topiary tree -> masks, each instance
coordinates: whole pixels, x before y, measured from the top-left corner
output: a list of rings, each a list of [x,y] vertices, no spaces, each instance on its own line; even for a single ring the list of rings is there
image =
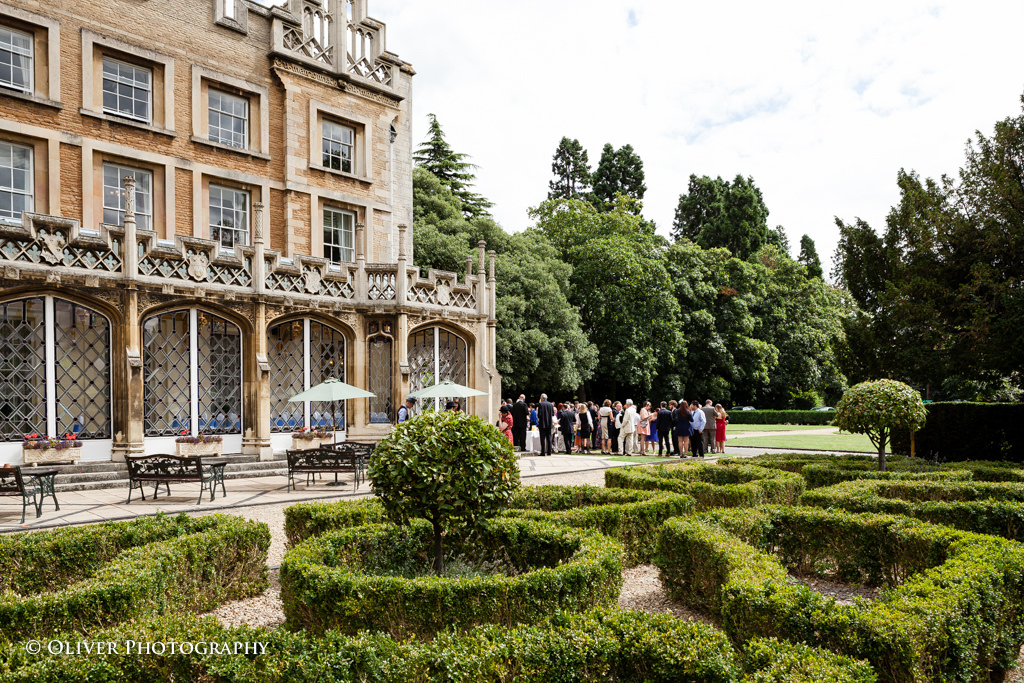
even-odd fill
[[[836,407],[835,423],[846,432],[866,434],[878,450],[878,465],[880,471],[885,471],[885,448],[894,430],[906,430],[912,433],[920,429],[926,421],[927,413],[919,393],[907,384],[892,379],[881,379],[858,384],[846,391]]]
[[[378,444],[370,458],[368,472],[372,487],[385,509],[387,517],[396,524],[406,524],[413,518],[426,518],[433,526],[434,571],[441,574],[444,567],[443,537],[476,526],[507,507],[520,483],[518,461],[508,440],[501,432],[478,417],[450,411],[429,411],[399,425]]]

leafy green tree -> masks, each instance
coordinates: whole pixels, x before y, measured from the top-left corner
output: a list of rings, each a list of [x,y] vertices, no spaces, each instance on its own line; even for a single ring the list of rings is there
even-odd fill
[[[482,421],[479,417],[451,411],[429,411],[399,425],[379,442],[369,460],[368,473],[374,492],[390,520],[397,524],[407,524],[413,518],[426,518],[433,526],[433,567],[436,574],[444,570],[444,539],[455,533],[476,527],[507,507],[520,483],[518,460],[507,438],[493,426]]]
[[[726,249],[704,249],[687,240],[673,243],[666,252],[666,265],[680,312],[680,327],[688,341],[684,353],[674,358],[662,359],[663,368],[656,392],[660,396],[678,397],[684,395],[726,401],[732,400],[738,387],[748,388],[768,385],[771,371],[778,365],[778,349],[754,335],[760,323],[751,312],[760,293],[752,284],[756,282],[755,265],[731,257]]]
[[[823,278],[823,271],[814,241],[809,235],[805,234],[801,237],[800,244],[800,251],[797,261],[807,269],[808,277],[819,278]]]
[[[886,471],[885,447],[896,430],[915,432],[923,427],[927,418],[927,413],[919,393],[907,384],[889,378],[860,383],[848,389],[837,405],[835,422],[842,430],[854,433],[866,434],[878,450],[878,471]]]
[[[621,194],[634,201],[628,204],[629,210],[639,216],[642,206],[642,201],[646,191],[645,179],[642,161],[631,145],[627,144],[617,150],[610,144],[605,144],[598,166],[593,175],[593,203],[599,211],[612,211],[618,204],[617,196]]]
[[[482,239],[498,252],[496,263],[497,366],[503,377],[504,388],[533,394],[574,389],[590,377],[596,362],[596,348],[582,331],[579,313],[568,300],[569,280],[572,269],[543,235],[533,231],[510,235],[489,217],[465,218],[458,198],[435,176],[422,168],[416,168],[413,175],[414,201],[414,226],[413,235],[415,262],[422,269],[433,268],[457,272],[464,271],[467,254],[476,262],[478,242]]]
[[[474,165],[466,161],[470,155],[453,151],[445,138],[441,127],[434,114],[428,114],[430,121],[427,140],[415,151],[413,158],[415,163],[433,174],[460,200],[464,214],[468,217],[478,217],[486,214],[492,203],[470,189],[475,181]]]
[[[678,302],[673,298],[664,259],[659,255],[660,243],[653,233],[653,227],[636,214],[635,202],[621,196],[608,213],[600,213],[579,199],[547,202],[530,211],[539,228],[559,250],[564,260],[572,266],[569,300],[579,311],[584,332],[597,347],[599,364],[595,372],[595,382],[613,394],[622,386],[648,391],[659,376],[663,364],[674,358],[683,347],[683,337],[678,325]]]
[[[509,250],[496,260],[496,276],[499,289],[496,306],[499,324],[497,342],[498,371],[503,375],[503,388],[536,396],[543,392],[572,392],[590,378],[597,363],[597,348],[583,331],[579,313],[569,300],[571,267],[560,258],[558,252],[542,234],[532,229],[512,236]]]
[[[587,151],[582,146],[577,139],[563,137],[560,142],[553,157],[552,170],[554,177],[549,183],[548,200],[564,199],[583,199],[589,195],[592,179]]]
[[[768,407],[789,408],[798,395],[811,393],[839,396],[846,384],[836,355],[844,342],[842,322],[845,311],[840,296],[820,278],[809,278],[802,267],[774,246],[768,245],[752,257],[751,278],[746,287],[753,291],[752,314],[759,322],[752,336],[772,346],[777,352],[777,365],[772,369],[767,384],[753,387],[751,399]]]
[[[737,258],[746,259],[772,239],[767,224],[768,211],[761,192],[751,177],[745,178],[739,175],[730,183],[720,177],[713,179],[707,176],[699,177],[691,174],[687,194],[681,195],[676,209],[672,232],[673,240],[688,239],[705,248],[725,247]],[[775,239],[779,246],[783,246],[780,239]]]

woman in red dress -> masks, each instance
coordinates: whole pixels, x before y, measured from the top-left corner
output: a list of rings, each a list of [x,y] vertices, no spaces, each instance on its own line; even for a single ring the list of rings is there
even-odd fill
[[[716,412],[716,433],[715,437],[716,445],[716,452],[719,454],[724,454],[725,443],[726,439],[726,425],[728,421],[728,416],[725,410],[721,404],[716,404],[715,408]]]
[[[502,405],[500,408],[500,418],[499,422],[502,433],[507,437],[510,443],[514,443],[512,430],[513,426],[513,419],[510,410],[507,405]]]

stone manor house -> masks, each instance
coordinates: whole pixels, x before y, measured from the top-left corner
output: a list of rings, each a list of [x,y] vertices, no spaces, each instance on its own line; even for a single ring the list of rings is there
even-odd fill
[[[367,15],[366,0],[295,0],[270,8],[243,0],[1,0],[0,5],[0,463],[20,463],[24,434],[76,434],[84,443],[82,460],[111,460],[128,453],[173,453],[177,434],[220,434],[226,453],[257,453],[265,458],[290,445],[290,433],[301,425],[330,426],[331,405],[287,402],[291,396],[331,376],[372,391],[377,398],[343,401],[334,415],[345,438],[371,440],[387,434],[406,393],[444,378],[472,386],[488,394],[468,401],[468,410],[492,422],[501,384],[495,368],[494,257],[482,243],[463,273],[431,271],[422,278],[412,253],[412,67],[386,48],[385,26]]]

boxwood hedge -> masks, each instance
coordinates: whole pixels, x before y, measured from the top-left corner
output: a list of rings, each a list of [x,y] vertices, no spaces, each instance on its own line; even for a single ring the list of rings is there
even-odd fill
[[[812,425],[831,425],[835,417],[835,412],[829,411],[797,410],[758,410],[754,411],[729,411],[729,423],[734,424],[789,424]]]
[[[663,526],[657,562],[669,594],[718,615],[727,634],[736,642],[775,636],[820,646],[839,653],[868,660],[883,681],[974,681],[996,676],[1014,663],[1024,638],[1020,612],[1024,591],[1024,546],[993,536],[968,533],[896,516],[864,515],[804,508],[768,507],[755,510],[719,510],[699,518],[673,518]],[[791,579],[785,565],[804,570],[836,569],[845,580],[879,581],[888,586],[875,601],[843,606]],[[779,558],[763,551],[777,548]]]
[[[292,547],[308,538],[321,535],[328,531],[368,524],[378,524],[386,521],[385,511],[379,500],[372,499],[332,502],[311,502],[295,504],[285,508],[285,532],[288,546]]]
[[[595,529],[622,542],[624,550],[624,561],[627,567],[650,562],[656,549],[658,531],[662,523],[670,517],[691,513],[695,508],[695,500],[687,495],[665,492],[605,488],[590,486],[537,486],[518,489],[507,515],[532,519],[549,520],[578,528]]]
[[[182,514],[176,517],[158,517],[0,536],[0,641],[41,636],[60,629],[102,627],[146,615],[185,610],[206,611],[221,602],[260,594],[267,586],[266,556],[271,540],[267,525],[220,514],[195,519]]]
[[[669,491],[686,494],[693,497],[699,510],[720,507],[750,506],[773,503],[782,504],[793,504],[805,490],[804,478],[794,473],[750,465],[733,463],[726,466],[707,463],[692,462],[639,468],[617,468],[606,470],[605,477],[606,487],[619,488]]]
[[[899,514],[938,524],[944,524],[961,530],[995,535],[1024,542],[1024,486],[1012,483],[971,482],[875,481],[851,481],[806,492],[800,500],[805,505],[827,508],[837,508],[853,512],[865,512]]]
[[[370,525],[334,531],[308,539],[288,551],[281,566],[281,593],[288,626],[320,633],[332,628],[351,634],[363,629],[385,631],[397,637],[429,637],[449,626],[464,630],[488,623],[510,626],[520,622],[535,622],[559,609],[577,611],[616,603],[622,584],[622,546],[600,533],[542,521],[501,518],[489,521],[484,528],[460,545],[471,563],[500,559],[506,571],[474,571],[465,576],[437,576],[424,572],[433,530],[425,520],[415,520],[410,526]]]
[[[656,544],[657,532],[663,522],[671,516],[690,513],[694,510],[695,502],[692,497],[664,492],[602,488],[590,486],[539,486],[519,488],[515,493],[507,516],[549,520],[575,527],[596,529],[620,541],[624,547],[624,561],[629,566],[651,561]],[[386,521],[383,507],[374,500],[299,503],[285,509],[285,528],[289,545],[294,546],[306,538],[320,535],[327,531]]]
[[[77,656],[26,653],[23,642],[0,647],[0,679],[10,683],[64,683],[68,681],[217,681],[221,683],[446,683],[532,683],[632,681],[655,683],[766,683],[770,682],[865,683],[875,680],[866,664],[802,645],[757,638],[749,642],[745,653],[737,652],[721,631],[700,623],[638,612],[597,610],[581,614],[557,614],[541,625],[522,625],[507,629],[489,625],[464,635],[447,632],[428,642],[396,641],[384,634],[362,633],[352,637],[332,631],[321,636],[277,630],[222,626],[213,619],[187,615],[155,618],[92,633],[90,640],[122,644],[119,654]],[[155,643],[260,643],[265,650],[257,656],[241,654],[182,654],[169,648],[146,656],[125,653],[123,645],[127,641]],[[76,634],[54,634],[54,640],[74,642]]]

